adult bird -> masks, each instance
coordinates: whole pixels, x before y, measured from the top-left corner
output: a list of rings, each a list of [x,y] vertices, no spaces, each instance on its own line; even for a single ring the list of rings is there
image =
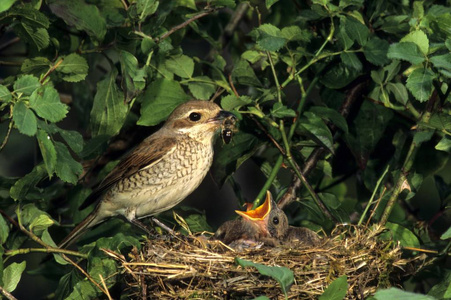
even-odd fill
[[[133,150],[123,157],[116,167],[109,173],[87,199],[81,209],[98,200],[96,207],[58,246],[62,248],[66,247],[72,243],[85,231],[111,217],[123,216],[132,223],[146,230],[138,220],[170,209],[183,200],[199,186],[212,165],[214,137],[221,128],[224,120],[228,118],[235,118],[232,113],[222,110],[214,102],[193,100],[178,106],[159,130],[144,140]]]

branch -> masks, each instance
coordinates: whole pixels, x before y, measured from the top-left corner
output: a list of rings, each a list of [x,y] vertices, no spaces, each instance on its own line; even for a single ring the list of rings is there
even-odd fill
[[[199,19],[212,13],[216,11],[216,9],[212,8],[210,8],[203,12],[197,15],[196,15],[182,23],[172,28],[167,32],[158,38],[155,39],[156,42],[160,42],[162,40],[166,38],[172,34],[176,31],[181,29],[187,26],[194,21]]]
[[[405,188],[408,183],[407,175],[410,173],[418,151],[423,141],[416,142],[413,138],[399,175],[394,188],[385,208],[379,224],[383,226],[386,224],[396,201],[401,193]],[[426,106],[425,111],[421,118],[417,122],[418,127],[421,131],[425,126],[423,124],[428,124],[435,106],[436,101],[438,97],[438,94],[435,89],[428,102]]]
[[[0,147],[0,153],[3,150],[6,145],[8,141],[13,127],[13,122],[11,117],[10,119],[7,132],[5,137]]]
[[[368,81],[364,81],[359,83],[352,88],[349,92],[339,111],[342,116],[346,119],[348,116],[353,105],[361,96],[368,85]],[[294,177],[291,184],[286,192],[278,202],[278,206],[282,209],[286,206],[296,200],[296,195],[302,184],[301,180],[297,177]],[[327,150],[323,147],[319,147],[314,150],[305,162],[302,171],[302,175],[307,176],[312,171],[322,156]],[[331,125],[331,130],[335,132],[336,127],[333,125]],[[338,138],[337,133],[334,137],[334,140]]]
[[[17,298],[15,298],[12,294],[7,291],[1,286],[0,287],[0,291],[7,299],[12,300],[17,300]]]

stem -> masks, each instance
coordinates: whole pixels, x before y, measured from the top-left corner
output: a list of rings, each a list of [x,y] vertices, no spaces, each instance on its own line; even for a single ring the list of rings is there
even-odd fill
[[[158,38],[157,37],[156,42],[159,42],[174,33],[174,32],[187,26],[194,21],[210,14],[216,11],[216,9],[207,9],[207,10],[197,15],[196,15],[182,23],[172,28],[167,32]]]
[[[277,159],[271,172],[262,188],[254,201],[253,209],[259,206],[262,199],[264,199],[266,192],[270,187],[272,183],[276,177],[282,165],[283,161],[283,155],[279,155]]]
[[[380,225],[384,226],[387,222],[396,201],[403,190],[407,181],[407,174],[409,174],[412,168],[417,153],[422,142],[417,142],[413,139],[410,146],[403,165],[400,171],[400,174],[395,185],[395,187],[388,201],[380,221]],[[417,123],[420,131],[425,127],[421,123],[428,124],[432,114],[430,111],[426,111],[423,115],[421,119]],[[431,107],[434,99],[430,99],[428,104],[432,102],[429,106]]]
[[[303,67],[295,73],[295,76],[292,75],[291,75],[284,81],[280,87],[282,89],[288,85],[294,78],[294,77],[299,75],[307,69],[313,64],[322,59],[327,57],[340,54],[342,52],[333,53],[325,55],[321,57],[320,56],[321,53],[329,41],[331,41],[333,37],[335,31],[335,27],[332,18],[331,19],[331,26],[329,34],[324,42],[309,62]]]
[[[26,248],[11,250],[6,250],[4,254],[6,256],[7,256],[11,257],[16,255],[27,254],[35,252],[46,253],[52,253],[65,254],[80,257],[85,259],[89,258],[87,254],[84,254],[74,251],[63,249],[52,247],[48,246],[50,247],[44,248]]]
[[[266,54],[270,63],[271,71],[272,69],[273,76],[277,89],[277,94],[278,102],[282,103],[281,90],[275,68],[272,58],[269,52],[270,51],[266,51]]]
[[[388,172],[390,168],[390,165],[387,165],[386,169],[378,180],[375,188],[374,189],[371,197],[365,208],[365,209],[360,218],[358,223],[359,227],[362,223],[370,207],[373,203],[373,202],[383,180]]]
[[[72,255],[80,257],[87,259],[88,255],[77,252],[50,246],[32,232],[27,230],[22,224],[20,210],[19,206],[16,211],[18,222],[17,224],[20,230],[28,236],[32,240],[44,247],[45,248],[40,248],[42,250],[38,250],[39,248],[31,248],[11,250],[7,251],[4,255],[12,256],[20,254],[24,254],[32,252],[56,253],[61,253],[65,258],[64,254]]]
[[[13,126],[12,113],[10,113],[10,119],[7,132],[5,137],[0,147],[0,153],[6,145],[9,139]],[[12,108],[11,106],[10,112],[12,112]]]
[[[15,298],[12,294],[7,291],[1,286],[0,285],[0,290],[1,294],[2,294],[9,300],[17,300],[17,298]]]

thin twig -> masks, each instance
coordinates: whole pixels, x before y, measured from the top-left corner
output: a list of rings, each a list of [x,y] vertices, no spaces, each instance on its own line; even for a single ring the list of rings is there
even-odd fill
[[[20,38],[18,37],[14,37],[16,38],[13,38],[0,45],[0,51],[1,51],[10,46],[13,44],[14,44],[20,41]]]
[[[103,289],[87,272],[76,263],[68,257],[67,256],[63,254],[63,258],[70,263],[75,267],[90,281],[105,294],[107,295],[108,292]]]
[[[156,41],[159,42],[164,39],[166,38],[178,30],[179,30],[187,26],[194,21],[195,21],[216,11],[216,9],[212,8],[210,8],[203,12],[197,15],[196,15],[182,23],[172,28],[167,32],[158,38],[156,38]]]
[[[358,99],[360,99],[363,92],[366,88],[369,82],[365,81],[354,86],[349,92],[346,98],[339,111],[342,116],[346,119],[348,117],[351,108]],[[278,203],[279,208],[283,208],[295,200],[297,192],[302,184],[301,180],[297,177],[294,177],[289,187],[286,192],[281,198]],[[302,170],[302,174],[306,176],[312,171],[322,156],[327,150],[323,147],[317,147],[311,154],[305,162]],[[335,126],[331,126],[331,130],[335,130]],[[334,137],[335,140],[338,136],[337,134]]]
[[[15,298],[12,294],[7,291],[1,286],[0,287],[0,291],[7,299],[12,300],[17,300],[17,298]]]
[[[6,145],[8,141],[13,127],[13,123],[12,119],[10,119],[7,132],[2,144],[0,147],[0,153]]]
[[[106,283],[102,275],[103,274],[99,274],[100,279],[106,293],[105,293],[109,300],[113,300],[113,298],[112,298],[106,285]]]

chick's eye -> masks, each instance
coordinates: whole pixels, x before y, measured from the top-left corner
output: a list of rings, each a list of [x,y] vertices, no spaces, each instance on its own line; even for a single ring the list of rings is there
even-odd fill
[[[278,223],[279,225],[279,218],[278,217],[274,217],[273,220],[273,224],[277,225]]]
[[[194,112],[190,114],[189,117],[190,120],[195,122],[200,120],[201,118],[201,114],[196,112]]]

